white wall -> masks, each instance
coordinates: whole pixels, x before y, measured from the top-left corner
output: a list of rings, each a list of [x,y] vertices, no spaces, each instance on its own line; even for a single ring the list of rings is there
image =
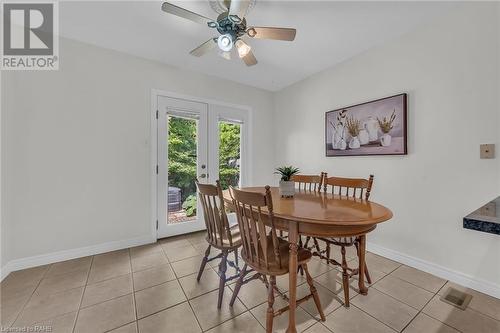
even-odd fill
[[[6,261],[127,239],[143,240],[151,237],[150,134],[150,95],[153,88],[231,103],[250,106],[253,110],[253,156],[259,156],[251,161],[250,182],[265,183],[272,179],[273,148],[266,145],[272,140],[272,97],[269,92],[204,75],[183,71],[161,64],[73,41],[61,39],[60,70],[49,72],[5,72],[2,78],[2,157],[3,165],[2,184],[4,215],[9,228],[2,230],[2,237],[7,234],[15,240],[9,246]]]
[[[499,292],[500,288],[500,236],[462,229],[462,217],[500,194],[500,158],[493,160],[479,160],[479,143],[499,143],[500,104],[499,99],[499,18],[495,3],[461,5],[447,16],[397,40],[367,52],[340,65],[304,80],[276,94],[275,101],[277,133],[275,139],[278,164],[290,163],[299,167],[305,172],[318,173],[326,170],[330,175],[367,177],[371,172],[376,176],[372,199],[393,209],[394,219],[379,226],[367,239],[373,244],[438,265],[444,269],[463,273],[465,278],[473,277]],[[409,155],[402,157],[325,157],[324,144],[324,117],[326,111],[402,92],[409,93]]]
[[[8,256],[7,252],[8,246],[7,244],[8,240],[7,234],[8,234],[7,228],[6,221],[3,217],[4,212],[3,207],[2,194],[3,190],[2,189],[3,169],[2,167],[3,163],[2,152],[3,142],[2,138],[3,138],[2,134],[3,130],[2,118],[2,114],[0,111],[0,270],[7,262]],[[0,70],[0,91],[1,89],[1,83],[2,73]],[[4,277],[4,273],[0,271],[0,279]],[[0,93],[0,106],[1,104],[2,97]]]

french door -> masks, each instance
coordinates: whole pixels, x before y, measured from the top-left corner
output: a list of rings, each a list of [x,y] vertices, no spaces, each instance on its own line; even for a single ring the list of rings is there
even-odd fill
[[[157,237],[162,238],[196,231],[204,229],[203,211],[199,200],[195,181],[202,183],[214,183],[219,178],[224,189],[230,186],[239,186],[244,179],[242,171],[246,171],[242,165],[243,147],[246,130],[244,126],[246,118],[246,113],[234,108],[214,105],[206,103],[179,98],[163,96],[157,96],[157,103],[157,220]]]

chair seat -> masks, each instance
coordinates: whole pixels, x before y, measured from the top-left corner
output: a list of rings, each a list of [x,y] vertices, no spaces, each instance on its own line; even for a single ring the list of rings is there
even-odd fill
[[[276,257],[273,251],[272,238],[269,234],[267,237],[267,252],[266,254],[269,267],[267,268],[261,252],[260,255],[260,260],[257,264],[255,255],[253,260],[245,254],[245,250],[242,250],[242,256],[245,260],[245,262],[255,270],[261,273],[269,275],[283,275],[289,273],[289,242],[278,237],[279,245],[279,249],[281,261],[281,265],[276,261]],[[298,266],[306,263],[312,258],[312,253],[307,249],[303,248],[299,248],[297,253],[298,259]]]

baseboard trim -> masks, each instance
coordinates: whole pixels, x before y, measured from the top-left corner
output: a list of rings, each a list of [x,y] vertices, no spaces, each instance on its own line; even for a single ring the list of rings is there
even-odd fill
[[[156,238],[151,235],[124,240],[113,241],[105,243],[56,252],[13,260],[10,261],[0,269],[0,281],[4,279],[9,274],[14,271],[67,260],[118,250],[130,247],[142,245],[156,242]]]
[[[378,255],[382,256],[406,265],[426,272],[466,287],[500,299],[500,285],[459,272],[454,270],[443,267],[434,263],[430,262],[393,250],[368,242],[367,243],[367,250]]]

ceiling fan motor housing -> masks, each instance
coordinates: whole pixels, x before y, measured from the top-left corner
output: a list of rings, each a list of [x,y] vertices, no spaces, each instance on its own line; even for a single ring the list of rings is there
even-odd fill
[[[226,12],[219,15],[217,19],[217,24],[218,22],[217,28],[218,32],[222,35],[228,34],[232,36],[234,42],[235,40],[241,36],[245,35],[246,31],[246,19],[244,18],[239,22],[234,22],[234,20],[230,18],[228,12]]]

